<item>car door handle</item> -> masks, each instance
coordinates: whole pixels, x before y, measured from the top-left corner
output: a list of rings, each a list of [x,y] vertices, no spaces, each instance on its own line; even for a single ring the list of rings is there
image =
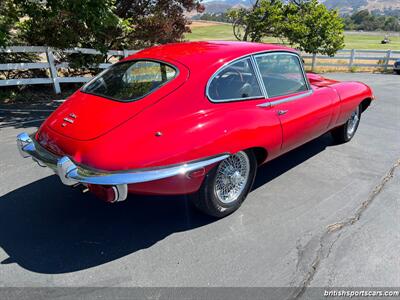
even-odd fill
[[[289,111],[287,110],[277,110],[277,114],[280,115],[284,115]]]

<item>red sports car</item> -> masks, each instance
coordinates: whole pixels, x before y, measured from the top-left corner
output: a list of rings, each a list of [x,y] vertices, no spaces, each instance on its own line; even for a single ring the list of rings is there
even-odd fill
[[[205,213],[218,217],[223,217],[237,210],[250,191],[256,175],[257,167],[329,131],[337,142],[347,142],[355,135],[362,114],[374,98],[371,88],[360,82],[340,82],[305,73],[301,58],[295,50],[281,46],[246,42],[187,42],[153,47],[139,52],[115,64],[98,75],[70,97],[45,121],[34,135],[20,134],[17,139],[19,150],[24,157],[30,156],[41,165],[51,167],[64,184],[73,186],[82,185],[98,196],[109,202],[124,201],[129,193],[138,194],[166,195],[189,194],[194,204]]]

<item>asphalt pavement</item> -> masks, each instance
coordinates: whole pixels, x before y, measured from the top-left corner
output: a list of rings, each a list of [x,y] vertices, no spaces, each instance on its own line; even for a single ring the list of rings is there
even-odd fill
[[[335,145],[329,133],[259,168],[254,189],[240,209],[235,213],[221,220],[215,220],[195,211],[189,204],[186,197],[165,197],[131,196],[125,202],[112,205],[104,203],[89,195],[62,185],[49,169],[37,167],[30,159],[21,159],[16,148],[15,136],[22,131],[33,132],[54,107],[50,105],[22,106],[16,111],[6,107],[0,107],[0,287],[297,287],[287,291],[287,297],[307,299],[304,287],[355,287],[400,286],[400,129],[400,76],[393,75],[348,73],[325,75],[340,80],[355,80],[364,82],[373,87],[377,99],[363,115],[356,137],[347,144]]]

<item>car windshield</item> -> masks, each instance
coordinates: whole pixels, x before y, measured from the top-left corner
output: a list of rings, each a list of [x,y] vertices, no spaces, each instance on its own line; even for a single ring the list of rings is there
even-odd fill
[[[134,61],[129,61],[115,64],[86,85],[82,90],[83,92],[100,96],[120,101],[127,102],[134,101],[144,97],[174,78],[177,74],[176,69],[162,62],[146,60],[138,60]]]

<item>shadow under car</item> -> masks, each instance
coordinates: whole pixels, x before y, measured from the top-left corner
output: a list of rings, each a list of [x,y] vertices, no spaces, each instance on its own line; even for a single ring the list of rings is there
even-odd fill
[[[79,190],[62,185],[58,177],[53,175],[23,186],[0,197],[0,245],[9,256],[1,264],[15,263],[28,270],[39,273],[54,274],[78,271],[103,264],[149,247],[173,233],[191,230],[211,223],[217,220],[194,210],[186,196],[129,196],[127,201],[111,204],[100,201],[89,194],[82,195]],[[332,138],[327,134],[270,162],[259,168],[253,190],[265,184],[322,151],[332,144]]]

